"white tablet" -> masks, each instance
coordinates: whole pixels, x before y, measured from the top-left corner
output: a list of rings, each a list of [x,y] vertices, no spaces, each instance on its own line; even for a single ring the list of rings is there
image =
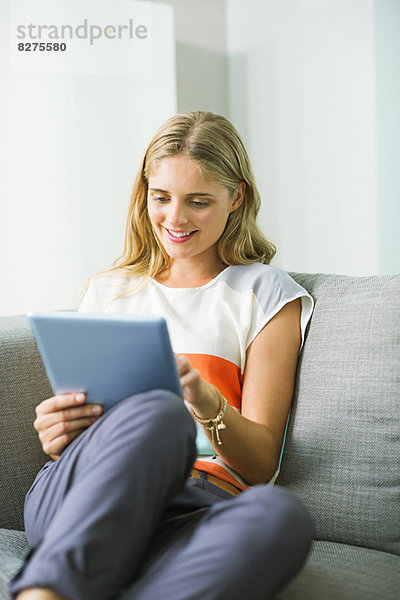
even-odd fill
[[[112,407],[117,401],[137,393],[159,388],[166,389],[183,396],[174,356],[171,345],[166,322],[164,318],[144,318],[122,315],[52,311],[28,313],[28,318],[48,375],[54,393],[85,392],[87,396],[87,403],[98,403],[103,405],[105,411]]]

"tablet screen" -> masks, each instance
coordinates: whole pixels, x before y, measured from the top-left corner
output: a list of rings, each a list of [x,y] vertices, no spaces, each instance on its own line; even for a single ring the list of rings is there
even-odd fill
[[[28,318],[48,375],[54,393],[84,392],[87,396],[87,402],[102,404],[105,412],[118,401],[134,394],[154,389],[167,389],[181,396],[183,395],[165,318],[146,318],[121,315],[55,311],[28,313]]]

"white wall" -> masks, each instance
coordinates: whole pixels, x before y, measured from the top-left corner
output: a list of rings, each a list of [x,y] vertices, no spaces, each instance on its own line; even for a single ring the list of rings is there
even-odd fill
[[[225,12],[225,0],[157,0],[163,3],[170,4],[174,7],[176,35],[177,81],[177,91],[178,111],[195,110],[209,110],[216,113],[227,114],[227,86]]]
[[[123,249],[124,223],[131,189],[139,159],[155,129],[167,118],[176,112],[175,47],[173,13],[171,6],[150,3],[119,0],[44,0],[48,5],[41,23],[79,22],[86,18],[102,25],[124,23],[131,17],[138,23],[144,22],[148,26],[149,38],[120,48],[110,40],[91,46],[82,41],[69,56],[66,65],[60,62],[32,75],[23,71],[24,60],[37,61],[30,67],[37,70],[42,55],[18,55],[15,59],[20,65],[8,61],[15,44],[15,21],[24,17],[15,14],[13,2],[0,2],[0,83],[2,90],[0,102],[0,263],[1,277],[0,314],[15,314],[38,309],[64,309],[76,306],[81,288],[89,275],[111,264]],[[25,14],[28,20],[40,18],[30,13],[43,1],[35,0]]]
[[[229,115],[247,142],[263,197],[262,223],[266,232],[277,243],[279,252],[276,263],[290,270],[334,272],[359,275],[376,273],[384,267],[378,263],[378,185],[375,26],[374,1],[365,0],[247,0],[245,9],[241,0],[227,0],[227,32],[229,63]]]
[[[0,1],[0,258],[1,274],[0,315],[21,312],[31,308],[63,308],[75,305],[79,289],[89,274],[110,263],[122,250],[122,229],[131,186],[140,152],[159,123],[177,110],[208,109],[230,116],[247,143],[263,197],[262,225],[278,246],[277,264],[292,270],[368,274],[400,271],[400,171],[397,164],[400,153],[400,3],[396,0],[251,0],[235,0],[159,0],[152,15],[160,15],[150,74],[116,73],[119,69],[137,68],[133,55],[126,53],[112,74],[18,75],[10,73],[8,39],[10,33],[9,6],[21,6],[22,2]],[[100,17],[112,6],[112,20],[123,22],[118,12],[119,0],[83,0],[78,4],[85,13],[89,2]],[[175,87],[174,36],[171,3],[176,17],[177,91]],[[60,3],[71,12],[76,0],[48,0],[53,7]]]
[[[400,0],[375,0],[375,32],[376,67],[377,127],[377,152],[378,160],[377,164],[378,180],[378,256],[379,272],[384,273],[400,272],[400,163]]]

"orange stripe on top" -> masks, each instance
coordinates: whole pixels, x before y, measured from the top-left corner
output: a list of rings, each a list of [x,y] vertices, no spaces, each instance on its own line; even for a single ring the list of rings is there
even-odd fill
[[[227,360],[216,356],[204,354],[184,354],[188,359],[193,367],[199,371],[204,380],[216,386],[227,400],[230,405],[240,410],[241,408],[241,403],[243,376],[238,366]],[[248,487],[243,485],[226,469],[220,465],[206,461],[202,461],[200,456],[195,462],[193,466],[199,470],[210,473],[220,479],[232,484],[242,490]]]
[[[219,389],[230,405],[240,410],[241,408],[241,403],[243,376],[240,371],[239,367],[233,363],[225,359],[216,356],[205,354],[182,354],[187,357],[193,367],[199,371],[202,378]]]

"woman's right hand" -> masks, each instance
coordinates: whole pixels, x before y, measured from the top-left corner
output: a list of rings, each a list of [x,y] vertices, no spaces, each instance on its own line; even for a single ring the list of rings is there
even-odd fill
[[[43,401],[36,407],[36,418],[34,422],[34,427],[38,433],[42,446],[44,452],[56,461],[59,458],[64,449],[77,437],[102,415],[103,409],[102,405],[94,404],[85,404],[86,399],[85,394],[81,393],[72,394],[60,394]]]

